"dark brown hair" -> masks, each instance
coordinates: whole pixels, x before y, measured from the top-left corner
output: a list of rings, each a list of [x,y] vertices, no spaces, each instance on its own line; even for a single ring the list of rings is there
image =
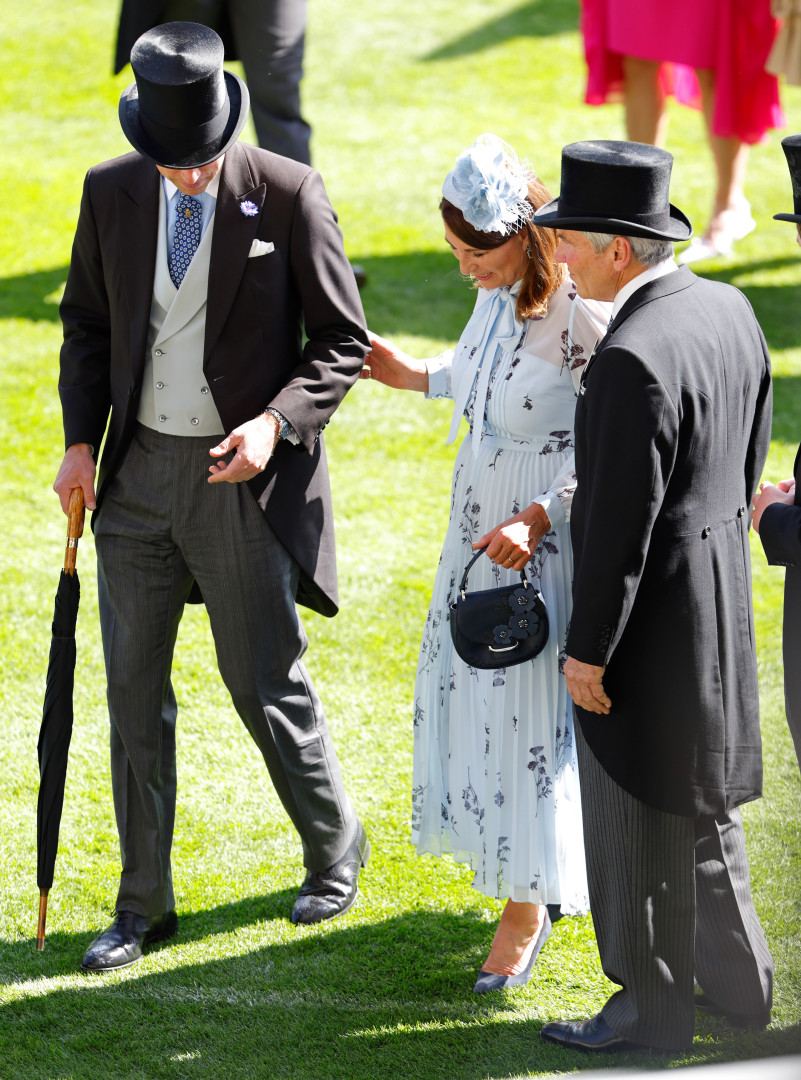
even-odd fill
[[[557,243],[555,230],[535,227],[527,221],[515,231],[526,230],[528,237],[527,248],[532,256],[527,259],[516,307],[516,315],[519,320],[541,316],[546,314],[550,297],[565,276],[565,267],[554,259]],[[500,246],[507,241],[514,232],[507,235],[494,232],[482,232],[477,230],[466,221],[461,211],[444,197],[439,206],[444,222],[448,229],[464,243],[475,250],[491,250]],[[538,178],[531,178],[528,182],[528,201],[535,210],[550,200],[551,196]]]

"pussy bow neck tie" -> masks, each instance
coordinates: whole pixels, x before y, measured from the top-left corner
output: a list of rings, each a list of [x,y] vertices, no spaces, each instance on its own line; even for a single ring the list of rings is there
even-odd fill
[[[455,440],[474,384],[476,389],[473,411],[472,446],[474,457],[478,453],[483,427],[483,421],[489,383],[493,368],[501,352],[513,352],[524,326],[516,318],[517,291],[502,287],[492,291],[491,297],[474,312],[461,337],[461,343],[466,346],[469,356],[466,370],[460,374],[457,395],[454,400],[454,411],[447,440],[448,444]]]

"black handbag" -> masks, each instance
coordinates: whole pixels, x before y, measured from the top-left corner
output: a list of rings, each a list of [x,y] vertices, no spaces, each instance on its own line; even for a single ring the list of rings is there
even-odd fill
[[[455,650],[464,662],[478,669],[495,669],[519,664],[535,658],[545,648],[549,633],[548,614],[541,593],[529,582],[521,570],[521,583],[471,593],[467,592],[468,573],[477,559],[485,553],[483,549],[478,551],[466,566],[457,597],[450,605],[450,630]]]

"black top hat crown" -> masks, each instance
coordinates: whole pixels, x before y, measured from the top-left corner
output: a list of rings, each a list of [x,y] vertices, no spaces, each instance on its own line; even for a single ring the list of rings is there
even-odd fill
[[[123,131],[136,150],[160,165],[178,169],[199,167],[217,159],[236,141],[247,116],[249,97],[245,84],[238,77],[223,69],[224,46],[218,35],[210,27],[190,22],[173,22],[158,26],[142,35],[132,47],[131,62],[136,81],[124,91],[120,101],[119,114]]]
[[[563,148],[560,196],[545,205],[536,213],[532,223],[538,226],[676,241],[690,239],[693,227],[684,214],[669,203],[669,184],[673,158],[668,152],[653,146],[639,143],[612,141],[585,141],[571,144]]]
[[[774,215],[774,219],[801,223],[801,133],[782,139],[782,147],[786,157],[791,179],[794,204],[794,213],[780,213]]]

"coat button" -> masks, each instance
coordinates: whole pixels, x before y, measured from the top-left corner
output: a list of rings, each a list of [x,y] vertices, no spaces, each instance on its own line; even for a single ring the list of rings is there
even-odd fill
[[[207,394],[210,392],[208,386],[204,386],[200,389],[202,394]]]
[[[163,350],[159,348],[158,347],[155,351],[155,355],[159,357],[163,355]]]
[[[160,390],[164,388],[164,383],[162,382],[157,382],[156,384],[156,388]]]
[[[742,506],[738,508],[737,515],[738,517],[742,518],[746,512],[746,507]]]
[[[166,422],[167,418],[166,415],[162,414],[159,417],[159,421],[162,422]]]
[[[711,527],[705,526],[702,531],[701,535],[703,539],[707,539],[711,531]]]
[[[191,423],[194,427],[195,426],[199,424],[199,419],[195,417],[191,419]]]

